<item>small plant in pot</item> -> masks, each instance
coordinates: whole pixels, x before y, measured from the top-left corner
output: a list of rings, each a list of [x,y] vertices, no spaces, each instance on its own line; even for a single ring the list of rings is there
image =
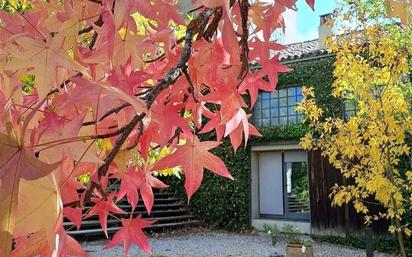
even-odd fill
[[[289,224],[287,224],[282,227],[283,238],[287,241],[286,257],[313,257],[314,255],[313,248],[310,242],[302,239],[300,233],[299,229]]]
[[[280,238],[280,232],[276,225],[271,226],[267,224],[264,224],[263,227],[264,231],[270,236],[273,247],[274,245],[275,247]]]

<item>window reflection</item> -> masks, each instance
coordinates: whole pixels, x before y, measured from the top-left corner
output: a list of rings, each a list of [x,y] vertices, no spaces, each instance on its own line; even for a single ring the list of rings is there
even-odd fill
[[[307,166],[307,162],[285,162],[285,168],[286,184],[285,182],[287,197],[287,208],[289,213],[309,213],[309,191]]]
[[[255,106],[253,110],[254,116],[255,125],[259,126],[282,125],[286,125],[295,124],[301,121],[303,116],[301,113],[295,111],[296,105],[301,102],[302,98],[301,86],[295,86],[293,87],[283,88],[271,93],[267,92],[260,92]]]

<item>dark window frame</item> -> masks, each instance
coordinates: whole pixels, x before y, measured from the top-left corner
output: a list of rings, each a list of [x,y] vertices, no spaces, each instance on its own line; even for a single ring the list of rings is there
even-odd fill
[[[342,103],[343,117],[342,117],[344,121],[348,121],[352,116],[356,114],[358,110],[357,103],[355,99],[344,99]]]
[[[310,200],[309,203],[309,211],[306,213],[296,213],[290,212],[288,211],[288,207],[287,184],[286,171],[285,152],[292,151],[297,151],[295,150],[281,150],[282,172],[282,179],[283,197],[283,201],[282,201],[284,213],[283,215],[263,214],[259,213],[259,218],[270,219],[282,220],[295,221],[305,221],[303,222],[309,221],[310,223],[311,217],[311,211]],[[307,156],[306,160],[307,166],[307,172],[308,178],[309,180],[309,160]],[[308,182],[309,196],[310,194],[310,185],[308,180]],[[258,198],[258,206],[260,206],[260,198]]]
[[[296,111],[295,109],[298,103],[300,103],[302,99],[302,86],[298,85],[291,85],[289,86],[281,87],[273,93],[260,91],[255,106],[253,109],[254,124],[258,127],[272,126],[277,125],[291,125],[299,123],[303,118],[303,114]]]

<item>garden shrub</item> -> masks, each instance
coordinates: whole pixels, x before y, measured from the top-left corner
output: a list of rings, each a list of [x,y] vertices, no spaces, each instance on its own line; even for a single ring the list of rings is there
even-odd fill
[[[220,228],[232,231],[243,230],[249,228],[248,221],[248,195],[249,153],[248,149],[239,148],[234,155],[233,150],[228,142],[224,142],[222,145],[212,151],[213,153],[218,155],[226,164],[228,169],[234,178],[234,182],[226,179],[206,171],[204,174],[204,179],[199,189],[192,197],[189,206],[193,213],[204,222],[205,225],[212,228]],[[169,179],[170,188],[175,191],[178,197],[187,202],[186,194],[183,185],[185,180],[174,177]]]

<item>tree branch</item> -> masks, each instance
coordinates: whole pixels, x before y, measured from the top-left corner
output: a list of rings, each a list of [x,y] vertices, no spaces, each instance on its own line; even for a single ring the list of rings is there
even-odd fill
[[[191,93],[194,101],[196,102],[194,103],[198,103],[199,102],[197,98],[194,85],[187,70],[185,70],[187,69],[183,70],[183,72],[187,81],[189,85],[189,93]]]
[[[93,30],[93,26],[91,25],[89,26],[85,28],[84,28],[78,32],[78,35],[83,35],[81,34],[87,33]],[[101,14],[96,22],[93,23],[98,26],[99,26],[99,27],[103,25],[103,20]]]
[[[93,125],[100,121],[101,121],[111,115],[119,112],[125,108],[131,106],[131,104],[129,103],[125,103],[121,105],[112,109],[103,114],[98,121],[91,121],[85,122],[81,125],[83,126],[86,126]]]
[[[147,93],[141,98],[147,101],[148,110],[154,102],[157,96],[165,89],[176,82],[176,81],[182,74],[184,69],[186,69],[186,65],[191,56],[193,37],[198,31],[199,25],[204,23],[205,20],[208,20],[214,9],[206,8],[198,17],[190,22],[187,29],[185,37],[185,44],[181,55],[176,66],[170,70],[162,79],[158,81],[156,85],[147,91]]]
[[[141,114],[135,115],[131,121],[125,126],[121,135],[116,141],[114,146],[110,152],[106,157],[104,161],[104,163],[98,170],[98,174],[99,180],[102,176],[106,175],[108,168],[123,144],[126,140],[135,127],[146,115],[147,114],[143,113]]]
[[[210,42],[212,38],[218,27],[220,21],[223,15],[223,8],[219,7],[221,8],[216,8],[214,12],[214,16],[212,20],[207,28],[203,33],[201,36],[206,40],[209,42]]]
[[[101,178],[106,175],[110,165],[128,137],[134,129],[137,124],[142,121],[146,115],[147,114],[143,113],[142,114],[138,114],[134,116],[132,120],[126,125],[122,131],[121,135],[116,141],[114,146],[106,157],[103,165],[101,165],[97,171],[98,178],[99,182]],[[101,188],[99,189],[100,184],[99,186],[97,183],[91,183],[90,187],[87,190],[85,194],[85,202],[89,201],[92,193],[97,187],[101,193],[104,194],[103,190]],[[140,135],[143,133],[139,133]],[[136,139],[137,141],[140,139]]]
[[[133,144],[132,145],[127,147],[126,150],[130,150],[134,149],[138,145],[140,137],[143,135],[144,128],[144,124],[142,120],[139,121],[140,125],[139,131]]]

